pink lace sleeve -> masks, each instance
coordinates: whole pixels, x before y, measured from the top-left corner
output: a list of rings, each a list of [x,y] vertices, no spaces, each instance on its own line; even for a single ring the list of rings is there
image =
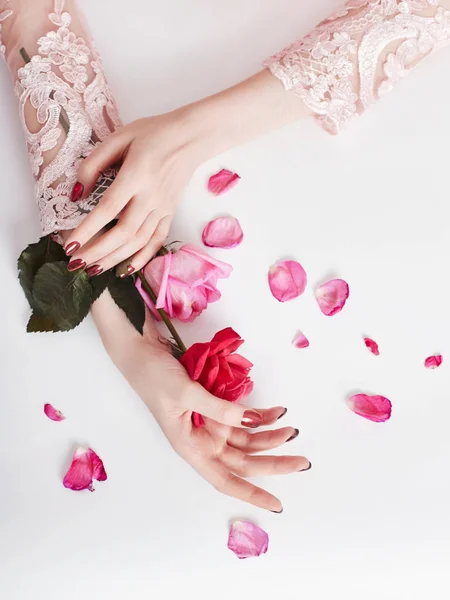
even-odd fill
[[[114,172],[107,173],[92,195],[84,201],[76,204],[70,201],[79,162],[91,152],[94,146],[120,125],[117,107],[104,75],[101,59],[73,0],[0,0],[0,51],[4,56],[13,76],[20,109],[20,115],[25,133],[33,174],[36,179],[36,198],[44,234],[75,228],[97,203]]]
[[[319,24],[315,30],[304,38],[267,60],[264,64],[283,84],[286,90],[290,90],[300,97],[315,114],[318,121],[330,132],[335,134],[349,121],[394,87],[397,82],[435,50],[450,43],[450,0],[349,0],[344,7]]]

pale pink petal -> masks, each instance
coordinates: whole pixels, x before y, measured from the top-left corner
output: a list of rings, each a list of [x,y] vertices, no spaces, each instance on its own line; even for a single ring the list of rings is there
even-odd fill
[[[233,248],[241,244],[244,236],[242,229],[238,220],[235,217],[228,216],[224,217],[220,217],[210,221],[204,229],[202,235],[202,240],[205,246],[228,249]]]
[[[66,419],[62,412],[54,408],[52,405],[48,403],[44,405],[44,412],[47,417],[53,421],[57,422],[62,421]]]
[[[328,282],[317,288],[316,293],[316,298],[322,313],[328,316],[332,316],[340,312],[344,306],[349,296],[349,286],[343,279],[336,279]]]
[[[267,552],[269,539],[267,533],[259,527],[249,522],[243,521],[236,521],[231,525],[228,542],[228,548],[234,552],[239,559],[243,559],[253,557],[257,557]]]
[[[104,481],[108,478],[102,461],[99,457],[92,449],[88,448],[79,447],[76,451],[73,457],[71,466],[65,476],[63,482],[64,487],[76,491],[87,490],[94,491],[93,484],[93,480]]]
[[[274,297],[281,302],[285,302],[298,297],[304,292],[307,281],[306,273],[302,266],[297,261],[281,261],[270,267],[268,278],[271,291]]]
[[[214,195],[218,196],[225,192],[229,190],[237,184],[240,178],[239,175],[226,169],[223,169],[211,176],[208,182],[208,191]]]
[[[385,422],[391,417],[392,405],[389,399],[382,396],[374,395],[376,396],[371,396],[364,394],[356,394],[349,398],[347,402],[350,409],[356,414],[374,422]]]
[[[380,353],[378,344],[372,339],[365,336],[364,341],[364,342],[366,346],[375,356],[379,356]]]
[[[443,357],[440,353],[436,355],[430,356],[426,359],[424,364],[427,369],[433,369],[437,368],[441,365],[443,361]]]
[[[172,254],[170,251],[168,254],[164,255],[163,270],[161,282],[159,291],[155,307],[158,309],[165,309],[165,301],[168,282],[171,263],[172,263]]]
[[[296,348],[301,349],[307,348],[310,344],[309,341],[306,337],[302,332],[298,332],[296,336],[293,341],[293,344]]]

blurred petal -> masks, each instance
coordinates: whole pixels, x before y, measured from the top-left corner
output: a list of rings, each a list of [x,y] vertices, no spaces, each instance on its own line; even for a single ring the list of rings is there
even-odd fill
[[[278,301],[285,302],[293,299],[301,295],[305,289],[307,281],[306,273],[301,265],[295,261],[280,261],[271,267],[268,276],[270,289],[273,295]]]
[[[210,177],[208,184],[208,191],[214,195],[217,196],[222,194],[229,190],[237,184],[240,178],[238,174],[225,169],[223,169]]]
[[[356,414],[374,422],[385,422],[391,417],[392,405],[389,399],[382,396],[371,396],[364,394],[357,394],[349,398],[347,402],[350,409]]]
[[[61,411],[60,411],[56,409],[50,404],[45,404],[44,407],[44,412],[47,417],[53,421],[59,422],[65,420],[66,418]]]
[[[65,476],[63,482],[64,487],[76,491],[87,490],[94,491],[93,484],[93,480],[102,481],[107,480],[107,475],[102,461],[99,457],[92,449],[88,448],[79,447],[76,451],[73,457],[71,466]]]
[[[344,306],[349,296],[349,286],[343,279],[336,279],[328,282],[317,288],[316,293],[316,298],[322,313],[328,316],[332,316],[340,312]]]
[[[228,249],[233,248],[241,244],[244,236],[242,229],[239,222],[235,217],[229,216],[217,218],[209,222],[203,231],[202,236],[203,244],[209,247],[224,248]]]
[[[299,332],[293,341],[293,344],[296,348],[301,349],[306,348],[310,345],[309,341],[306,337],[302,332]]]
[[[437,368],[441,365],[443,361],[443,356],[440,354],[436,354],[438,355],[434,355],[427,358],[426,359],[424,364],[427,369],[433,369]]]
[[[376,356],[380,354],[378,345],[375,341],[370,338],[364,337],[364,342],[367,348]]]
[[[249,522],[243,521],[236,521],[231,525],[228,542],[228,548],[234,552],[239,559],[243,559],[252,557],[256,557],[266,553],[268,549],[268,544],[269,540],[268,535],[263,529]]]

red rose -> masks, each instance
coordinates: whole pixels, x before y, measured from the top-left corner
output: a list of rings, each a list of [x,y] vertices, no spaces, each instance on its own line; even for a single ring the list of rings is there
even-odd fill
[[[215,335],[210,343],[197,343],[190,347],[181,358],[181,362],[186,369],[192,380],[199,383],[214,396],[232,402],[240,401],[249,395],[253,389],[253,383],[248,375],[253,364],[240,355],[234,353],[244,342],[232,328],[226,328]],[[203,418],[195,412],[193,418],[194,423],[198,428],[204,424]]]

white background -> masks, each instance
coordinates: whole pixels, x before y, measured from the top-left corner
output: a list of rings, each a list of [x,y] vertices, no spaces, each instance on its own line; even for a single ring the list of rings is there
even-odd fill
[[[431,59],[393,93],[337,138],[330,137],[312,122],[287,127],[207,163],[197,172],[185,196],[173,229],[173,238],[199,244],[202,226],[215,215],[230,213],[240,218],[246,240],[238,249],[213,253],[236,266],[231,279],[220,284],[225,296],[194,325],[182,328],[186,341],[207,340],[217,330],[230,324],[247,340],[242,353],[255,363],[253,406],[284,404],[290,409],[284,420],[301,431],[288,451],[305,454],[314,463],[311,472],[260,482],[283,500],[284,514],[270,514],[219,495],[174,454],[146,409],[108,360],[90,319],[72,334],[31,336],[24,332],[29,311],[16,279],[15,260],[22,248],[40,235],[32,195],[32,183],[8,75],[3,68],[0,80],[1,249],[0,508],[0,596],[6,600],[138,600],[152,598],[283,598],[367,600],[449,599],[450,460],[449,186],[448,141],[450,132],[448,50]],[[164,0],[97,0],[84,6],[125,121],[174,108],[228,86],[257,71],[261,60],[307,31],[338,3],[334,0]],[[61,483],[75,445],[90,444],[103,458],[109,477],[93,494],[69,492]],[[289,256],[302,262],[310,278],[306,294],[283,306],[272,299],[265,279],[270,263]],[[229,521],[240,516],[264,526],[271,538],[267,556],[240,562],[226,547]],[[313,288],[334,274],[349,281],[352,296],[343,312],[334,318],[323,317],[314,301]],[[344,400],[356,390],[385,395],[393,401],[393,417],[387,424],[375,424],[353,415]],[[243,176],[236,189],[219,199],[210,199],[204,186],[208,176],[223,165]],[[46,419],[41,407],[50,400],[69,417],[60,425]],[[311,348],[297,352],[290,343],[299,328],[311,339]],[[444,354],[443,367],[433,372],[422,367],[425,357],[436,352]],[[382,356],[374,358],[362,344],[364,333],[379,341]]]

